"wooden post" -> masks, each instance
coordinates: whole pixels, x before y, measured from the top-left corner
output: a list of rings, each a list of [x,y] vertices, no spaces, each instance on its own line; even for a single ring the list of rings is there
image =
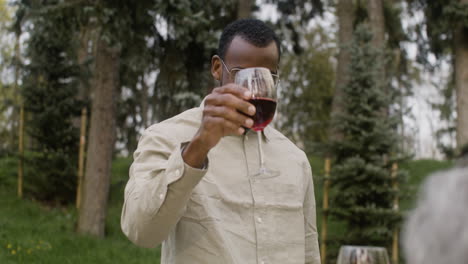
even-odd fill
[[[84,171],[84,162],[86,139],[87,114],[87,110],[85,106],[83,109],[82,107],[81,120],[80,138],[79,153],[78,167],[77,182],[76,205],[76,208],[79,209],[81,204],[82,185],[83,181]]]
[[[330,158],[326,158],[325,161],[325,175],[324,179],[323,198],[323,210],[322,217],[321,240],[321,260],[322,264],[326,264],[326,250],[327,230],[328,212],[329,206],[328,202],[329,198],[330,177],[330,173],[331,163]]]
[[[24,151],[24,107],[25,106],[21,105],[20,110],[19,131],[19,142],[18,153],[19,157],[18,162],[18,188],[17,193],[18,191],[18,197],[21,198],[23,197],[23,175],[24,169],[23,171]]]
[[[397,227],[396,226],[393,232],[392,255],[392,264],[398,264],[399,256],[399,228]],[[398,170],[398,165],[396,162],[392,164],[391,174],[392,180],[392,187],[395,192],[397,192],[399,187],[398,184],[397,174]],[[399,199],[398,195],[395,195],[393,203],[393,210],[398,211],[399,209]]]

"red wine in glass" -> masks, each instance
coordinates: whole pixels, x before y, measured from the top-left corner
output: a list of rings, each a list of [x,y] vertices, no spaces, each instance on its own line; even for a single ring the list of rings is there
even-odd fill
[[[252,104],[256,107],[256,112],[254,116],[252,117],[254,121],[254,124],[252,128],[255,131],[262,131],[272,120],[275,113],[277,103],[276,102],[276,101],[270,98],[258,97],[248,100]]]
[[[253,97],[247,100],[256,107],[256,113],[252,117],[254,123],[252,130],[256,131],[257,137],[259,157],[259,171],[251,176],[253,177],[268,178],[275,177],[280,175],[279,171],[268,168],[265,165],[265,161],[262,146],[262,132],[267,125],[272,121],[276,108],[276,100],[277,96],[276,91],[276,85],[272,75],[272,70],[267,68],[259,67],[254,67],[250,68],[246,68],[238,71],[235,76],[235,83],[248,89],[252,93]]]

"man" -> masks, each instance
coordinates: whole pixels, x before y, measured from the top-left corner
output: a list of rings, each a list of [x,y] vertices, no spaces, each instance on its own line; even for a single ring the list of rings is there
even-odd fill
[[[468,144],[458,163],[456,168],[446,171],[439,172],[429,177],[425,182],[422,189],[417,206],[410,214],[405,224],[405,228],[403,231],[403,241],[405,257],[408,264],[438,264],[442,263],[459,264],[463,264],[468,263],[468,148]]]
[[[199,108],[189,110],[170,119],[152,126],[144,132],[134,155],[134,161],[130,169],[130,178],[125,190],[125,199],[121,222],[123,231],[132,242],[143,247],[154,247],[163,242],[161,263],[320,263],[317,237],[314,192],[310,165],[304,153],[277,131],[268,126],[263,133],[263,146],[266,162],[280,172],[278,177],[260,179],[252,176],[259,170],[257,139],[253,131],[247,129],[254,125],[251,117],[255,112],[255,107],[246,101],[252,96],[246,88],[233,84],[235,69],[254,67],[264,67],[277,74],[280,57],[280,43],[274,32],[259,20],[247,19],[234,22],[226,27],[220,39],[218,55],[213,56],[211,74],[221,84],[209,94]]]

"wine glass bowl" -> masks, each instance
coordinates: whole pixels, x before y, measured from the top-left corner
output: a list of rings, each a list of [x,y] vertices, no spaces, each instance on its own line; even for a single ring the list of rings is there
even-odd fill
[[[267,178],[276,176],[280,174],[276,171],[266,168],[264,158],[262,147],[262,132],[267,125],[272,121],[276,110],[276,86],[275,75],[271,73],[269,69],[260,67],[253,67],[240,70],[235,74],[235,83],[251,90],[252,96],[248,101],[255,106],[256,112],[252,117],[254,123],[251,129],[257,132],[260,167],[259,172],[252,176],[254,176]]]
[[[254,121],[254,124],[252,128],[255,131],[262,131],[273,119],[276,109],[276,85],[272,73],[267,68],[258,67],[248,68],[238,71],[235,76],[235,82],[249,89],[252,93],[252,98],[248,101],[256,107],[256,112],[252,117]]]

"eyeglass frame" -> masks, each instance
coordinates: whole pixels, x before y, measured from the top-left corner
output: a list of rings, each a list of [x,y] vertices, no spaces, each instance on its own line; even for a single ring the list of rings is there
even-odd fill
[[[231,72],[234,70],[235,70],[239,71],[245,69],[243,68],[234,67],[230,70],[229,70],[223,59],[220,56],[219,59],[220,59],[222,64],[226,70],[229,74],[232,80],[234,80],[235,76],[236,75]],[[275,74],[276,73],[269,73],[272,75],[275,87],[277,87],[278,86],[280,82],[280,78],[279,73]]]

